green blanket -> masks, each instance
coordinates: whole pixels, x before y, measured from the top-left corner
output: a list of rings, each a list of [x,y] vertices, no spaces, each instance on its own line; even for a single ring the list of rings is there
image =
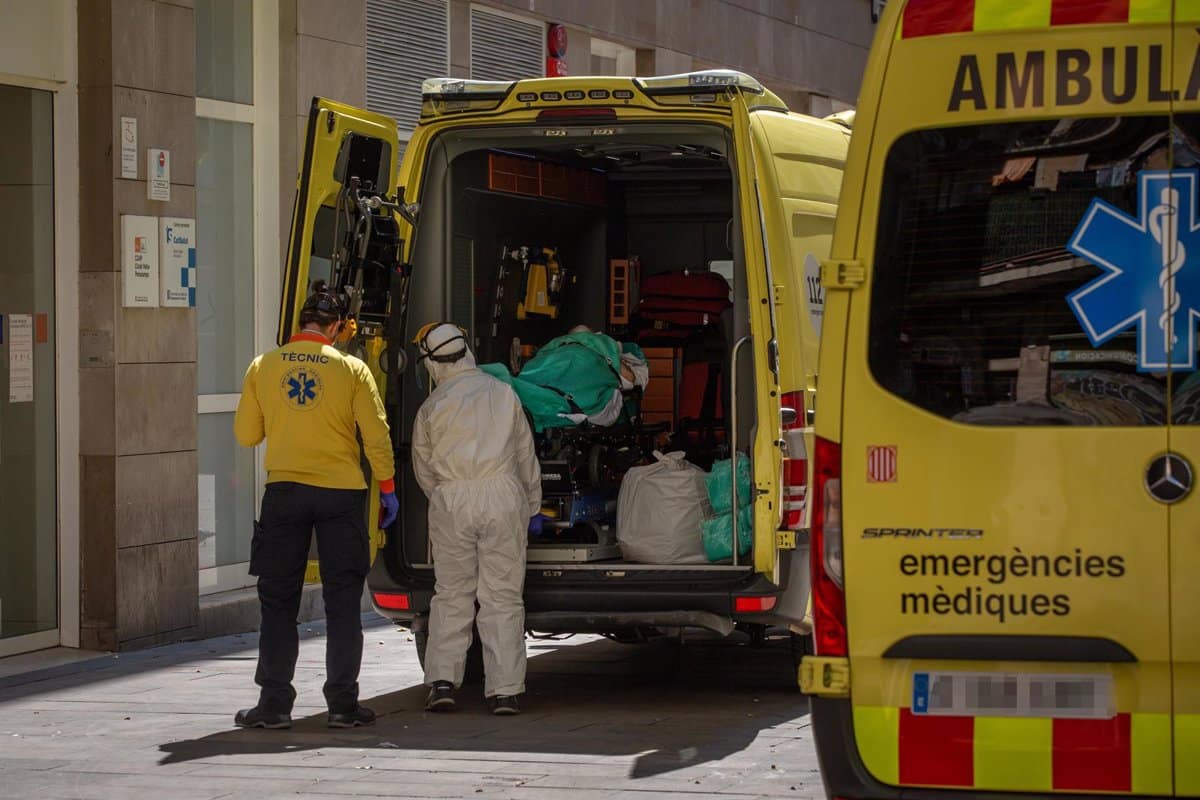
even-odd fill
[[[513,387],[523,405],[533,418],[535,430],[540,432],[548,428],[574,426],[575,422],[562,415],[574,413],[589,415],[599,414],[608,404],[614,391],[620,387],[620,359],[622,352],[629,352],[644,360],[643,352],[633,343],[622,345],[610,337],[601,333],[582,332],[554,338],[543,347],[523,367],[518,376],[513,376],[503,363],[481,364],[480,369]]]

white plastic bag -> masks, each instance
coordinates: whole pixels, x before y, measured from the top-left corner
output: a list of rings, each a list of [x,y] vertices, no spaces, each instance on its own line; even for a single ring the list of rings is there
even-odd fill
[[[657,463],[630,469],[622,482],[617,506],[617,537],[624,559],[633,562],[655,564],[708,563],[701,540],[701,523],[708,510],[703,470],[685,460],[683,452],[663,453],[654,451]]]

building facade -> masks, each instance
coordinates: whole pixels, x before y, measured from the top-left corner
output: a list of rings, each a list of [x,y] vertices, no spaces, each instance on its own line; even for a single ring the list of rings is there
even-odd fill
[[[558,0],[197,0],[0,0],[0,102],[9,123],[0,134],[0,277],[0,419],[0,656],[57,645],[116,650],[253,627],[257,619],[246,571],[251,527],[265,477],[259,453],[238,448],[230,430],[243,370],[255,353],[273,346],[283,262],[306,117],[314,94],[368,107],[395,117],[403,140],[417,120],[421,79],[443,75],[491,80],[561,74],[666,74],[726,66],[754,74],[797,110],[822,116],[854,105],[879,0],[621,0],[587,3]]]

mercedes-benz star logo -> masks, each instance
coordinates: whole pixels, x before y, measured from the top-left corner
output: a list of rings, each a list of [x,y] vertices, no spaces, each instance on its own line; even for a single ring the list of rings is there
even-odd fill
[[[1153,497],[1163,503],[1170,504],[1177,502],[1187,496],[1191,490],[1193,482],[1193,470],[1188,461],[1177,454],[1168,453],[1154,459],[1146,469],[1145,484],[1148,491]]]

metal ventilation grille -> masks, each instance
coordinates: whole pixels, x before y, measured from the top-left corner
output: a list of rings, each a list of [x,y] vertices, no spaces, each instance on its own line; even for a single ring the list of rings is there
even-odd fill
[[[471,78],[479,80],[513,80],[545,76],[544,54],[544,25],[539,22],[529,22],[473,8],[471,12]]]
[[[388,115],[396,120],[400,131],[411,131],[417,123],[421,106],[421,86],[425,79],[449,75],[449,16],[447,0],[366,0],[366,29],[367,105],[370,110]]]

